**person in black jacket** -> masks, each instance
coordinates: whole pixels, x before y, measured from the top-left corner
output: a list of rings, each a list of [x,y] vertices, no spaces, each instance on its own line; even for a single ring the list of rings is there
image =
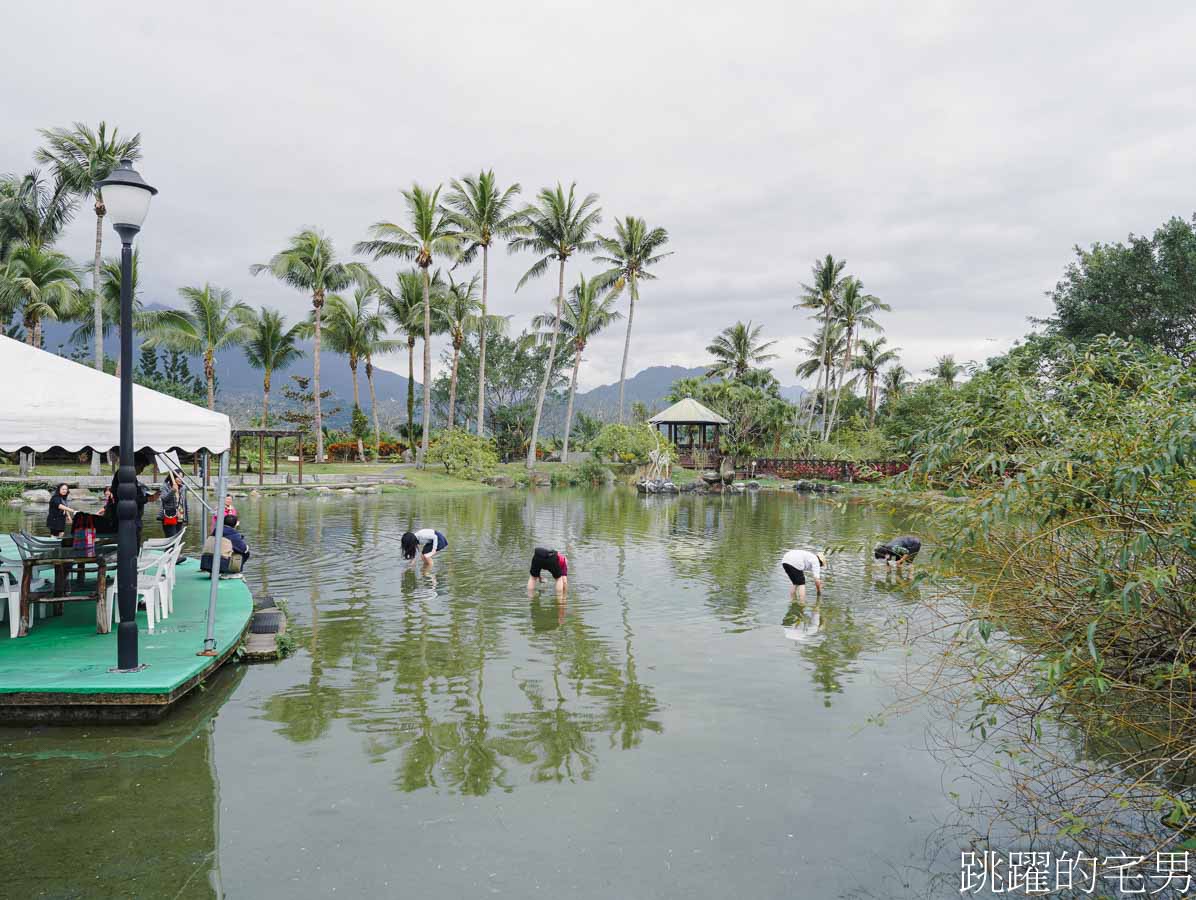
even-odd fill
[[[878,545],[874,550],[874,558],[878,560],[884,560],[887,568],[894,560],[899,572],[903,564],[911,564],[920,551],[922,545],[919,538],[907,535],[895,538],[886,543]]]
[[[50,499],[47,517],[47,527],[52,537],[59,538],[63,537],[66,529],[66,520],[68,515],[73,516],[77,511],[67,505],[69,497],[69,486],[65,483],[61,483],[56,488]]]

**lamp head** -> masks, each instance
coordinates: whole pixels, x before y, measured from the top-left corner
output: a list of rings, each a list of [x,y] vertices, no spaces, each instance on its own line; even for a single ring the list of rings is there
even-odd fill
[[[107,177],[96,184],[101,191],[105,208],[114,228],[125,242],[131,242],[132,238],[140,229],[147,215],[151,197],[157,193],[157,189],[149,185],[133,167],[131,159],[125,158]]]

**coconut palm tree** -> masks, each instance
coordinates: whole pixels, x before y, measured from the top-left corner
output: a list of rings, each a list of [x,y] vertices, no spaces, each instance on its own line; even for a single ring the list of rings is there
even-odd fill
[[[567,463],[574,402],[579,372],[583,353],[589,341],[622,316],[614,307],[618,297],[612,293],[600,298],[605,283],[599,279],[586,280],[582,275],[577,284],[571,290],[559,321],[552,314],[536,316],[532,322],[533,327],[541,330],[548,329],[562,333],[566,341],[573,342],[574,362],[568,397],[561,461]]]
[[[129,139],[122,139],[117,128],[108,129],[106,122],[101,121],[95,130],[78,121],[69,128],[42,129],[40,133],[46,144],[35,152],[37,160],[52,166],[57,177],[81,199],[93,198],[96,221],[92,276],[94,365],[97,370],[103,371],[103,316],[101,286],[103,220],[106,210],[98,182],[109,176],[124,158],[135,161],[141,157],[140,134],[135,134]]]
[[[440,185],[430,192],[415,183],[411,190],[402,191],[411,227],[405,227],[389,222],[379,222],[372,226],[373,239],[356,243],[354,252],[369,254],[375,259],[396,258],[415,262],[422,275],[424,334],[423,361],[423,409],[422,438],[416,464],[421,468],[425,465],[431,429],[431,339],[432,328],[430,267],[438,257],[457,258],[461,239],[448,212],[439,206]]]
[[[77,197],[66,182],[59,177],[50,180],[35,170],[21,177],[9,176],[0,177],[0,263],[6,260],[12,248],[21,244],[25,244],[41,248],[51,246],[73,218],[77,207]]]
[[[321,405],[320,358],[322,331],[322,309],[327,295],[345,289],[354,284],[362,285],[371,283],[372,277],[367,268],[359,263],[338,263],[332,242],[318,230],[306,229],[294,235],[285,249],[274,255],[268,263],[250,265],[250,273],[255,276],[262,272],[268,272],[284,283],[311,295],[313,312],[313,362],[314,426],[316,437],[316,462],[324,461],[324,440]]]
[[[909,371],[903,366],[898,364],[893,366],[884,372],[883,379],[883,388],[886,402],[891,403],[900,398],[906,391],[909,385]]]
[[[35,245],[23,244],[10,251],[8,260],[0,275],[0,306],[10,310],[19,310],[22,316],[26,344],[40,348],[42,344],[42,321],[47,318],[54,319],[67,314],[73,308],[80,283],[75,267],[65,254]]]
[[[452,358],[448,414],[448,428],[455,427],[455,405],[457,389],[459,356],[467,334],[476,332],[483,336],[488,332],[496,334],[504,333],[508,321],[507,317],[487,315],[482,312],[482,306],[477,295],[478,275],[473,276],[468,282],[455,282],[450,273],[448,286],[433,309],[441,331],[449,335],[452,348]]]
[[[379,284],[379,300],[382,313],[401,333],[407,344],[409,354],[407,412],[407,440],[414,440],[414,407],[415,403],[414,386],[414,354],[417,341],[423,337],[423,274],[417,267],[398,274],[394,291]],[[438,270],[432,275],[430,287],[431,295],[438,302],[445,288],[442,273]]]
[[[818,329],[814,336],[803,339],[803,346],[797,349],[803,354],[803,360],[796,369],[797,376],[801,378],[816,377],[816,385],[825,382],[825,391],[821,388],[809,393],[803,402],[808,402],[807,429],[813,430],[815,411],[821,406],[824,419],[829,413],[830,390],[834,390],[835,362],[842,354],[845,341],[844,328],[838,323],[833,321]]]
[[[103,261],[101,269],[101,307],[104,338],[114,331],[119,345],[120,332],[122,271],[120,260],[116,258],[110,258]],[[89,292],[77,294],[68,313],[61,317],[80,322],[69,338],[71,343],[84,345],[92,341],[94,328],[94,305]],[[135,331],[142,330],[145,321],[138,280],[139,266],[139,250],[134,250],[132,257],[131,293],[132,297],[132,323]],[[121,370],[121,362],[118,355],[116,362],[116,374],[119,378]]]
[[[145,314],[147,342],[152,346],[164,346],[191,355],[202,355],[207,388],[207,405],[209,410],[215,409],[215,356],[220,350],[243,345],[254,336],[255,318],[252,310],[246,303],[234,300],[231,291],[206,283],[202,288],[191,286],[180,288],[179,293],[185,302],[185,308],[154,311]]]
[[[396,341],[382,341],[386,331],[386,321],[375,305],[375,285],[358,287],[351,301],[335,294],[328,297],[325,313],[327,318],[327,338],[330,349],[347,357],[352,377],[354,410],[360,409],[357,372],[360,363],[370,357],[373,352],[386,352],[398,345]],[[363,442],[359,435],[357,440],[359,460],[365,461]],[[374,401],[371,364],[367,377],[370,383],[371,400]]]
[[[649,269],[672,252],[659,252],[668,241],[668,232],[663,228],[648,229],[644,219],[630,216],[622,220],[616,219],[614,238],[599,237],[599,245],[606,255],[595,256],[595,261],[611,267],[597,278],[600,282],[612,284],[612,292],[616,297],[626,286],[629,291],[629,309],[619,386],[619,423],[624,422],[624,393],[635,305],[639,298],[638,287],[640,280],[655,280],[656,276]]]
[[[955,380],[964,368],[956,362],[953,355],[948,354],[937,357],[934,366],[926,371],[932,375],[949,388],[954,386]]]
[[[802,284],[803,294],[799,302],[793,309],[813,309],[817,311],[824,325],[832,320],[832,311],[842,285],[845,260],[836,260],[830,253],[823,259],[815,262],[812,267],[812,283]],[[815,387],[815,394],[818,394],[821,381],[825,381],[825,388],[822,392],[825,407],[825,398],[829,398],[829,385],[833,375],[830,366],[824,368],[820,380]],[[827,358],[826,344],[831,335],[825,327],[822,332],[823,344],[818,360]]]
[[[895,360],[900,348],[884,348],[888,340],[882,336],[870,341],[865,339],[860,342],[859,355],[853,362],[853,367],[861,371],[865,376],[869,427],[873,426],[878,403],[878,385],[882,368]]]
[[[470,264],[480,248],[482,254],[480,327],[479,338],[477,435],[483,436],[484,422],[488,317],[488,253],[494,239],[505,239],[513,235],[522,217],[522,210],[514,209],[515,199],[522,187],[517,183],[503,190],[498,187],[492,170],[486,170],[460,180],[453,179],[445,203],[461,243],[461,262]]]
[[[706,349],[716,360],[707,370],[707,377],[736,380],[742,378],[749,370],[770,360],[777,358],[777,354],[768,352],[777,341],[760,342],[759,338],[763,325],[753,327],[750,320],[746,325],[740,321],[722,331]]]
[[[565,272],[568,259],[575,253],[590,254],[598,247],[598,241],[590,235],[601,220],[597,194],[590,193],[579,201],[576,196],[574,182],[566,195],[559,182],[555,189],[546,187],[538,192],[536,204],[526,211],[515,238],[507,245],[510,252],[527,250],[540,257],[519,280],[517,290],[529,281],[542,276],[554,260],[559,264],[558,293],[545,373],[539,389],[526,466],[530,469],[535,467],[538,432],[548,387],[552,378],[558,336],[565,296]]]
[[[263,400],[261,427],[269,427],[269,401],[273,373],[287,368],[305,354],[296,344],[308,333],[306,323],[296,323],[288,328],[284,316],[277,310],[264,307],[253,316],[251,333],[243,346],[247,360],[252,367],[263,371]]]
[[[844,331],[845,344],[841,358],[839,379],[840,387],[835,396],[830,417],[825,428],[824,440],[828,439],[837,419],[839,403],[847,372],[851,367],[855,343],[861,330],[881,330],[873,315],[878,311],[889,311],[891,307],[872,295],[864,292],[863,285],[859,278],[849,277],[843,280],[838,298],[833,309],[833,315]]]

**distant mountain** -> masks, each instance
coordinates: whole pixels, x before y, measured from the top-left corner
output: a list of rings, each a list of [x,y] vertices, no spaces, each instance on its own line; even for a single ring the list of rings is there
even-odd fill
[[[689,368],[678,366],[652,366],[627,379],[625,387],[625,402],[628,408],[634,403],[643,402],[654,413],[665,406],[665,398],[676,381],[686,378],[703,377],[707,371],[705,367]],[[578,395],[575,402],[576,408],[591,415],[606,419],[617,418],[619,391],[618,382],[594,388]]]

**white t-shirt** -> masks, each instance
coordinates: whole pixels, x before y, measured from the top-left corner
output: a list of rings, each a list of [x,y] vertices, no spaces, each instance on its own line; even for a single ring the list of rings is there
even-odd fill
[[[435,529],[424,528],[413,532],[419,542],[421,548],[430,543],[432,548],[433,554],[436,550],[438,544]]]
[[[821,566],[816,555],[806,550],[795,549],[786,553],[782,560],[782,565],[786,564],[800,571],[809,571],[815,581],[820,580]]]

